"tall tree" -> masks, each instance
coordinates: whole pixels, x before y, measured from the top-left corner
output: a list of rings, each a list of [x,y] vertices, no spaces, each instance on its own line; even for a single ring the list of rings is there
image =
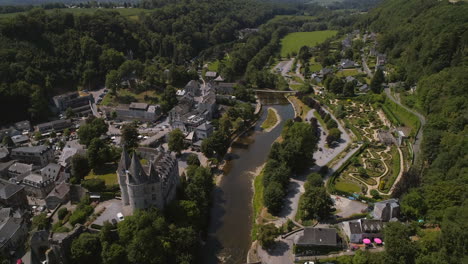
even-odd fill
[[[168,145],[169,149],[170,150],[175,152],[179,155],[180,155],[182,150],[185,148],[185,144],[184,141],[185,137],[183,133],[180,129],[175,129],[169,133]]]
[[[382,89],[382,84],[385,80],[385,78],[382,70],[379,67],[375,73],[371,81],[370,86],[371,90],[376,94],[381,93]]]
[[[139,136],[136,124],[134,123],[123,124],[121,131],[122,137],[122,143],[127,149],[131,150],[137,147],[138,147],[138,136]]]

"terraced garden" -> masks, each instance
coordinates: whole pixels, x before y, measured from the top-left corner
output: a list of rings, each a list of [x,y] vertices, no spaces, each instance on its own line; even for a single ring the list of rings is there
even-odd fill
[[[367,142],[367,148],[362,153],[357,156],[352,158],[347,166],[336,179],[334,183],[336,190],[349,193],[357,193],[371,197],[371,191],[375,190],[381,195],[388,195],[397,178],[400,174],[400,171],[404,166],[400,155],[408,156],[402,153],[407,150],[406,146],[401,149],[394,144],[390,145],[386,145],[380,142],[378,135],[378,130],[391,131],[391,123],[382,110],[373,108],[370,104],[348,100],[335,100],[330,103],[336,106],[341,105],[340,110],[346,125],[356,136],[356,140]],[[335,106],[335,111],[339,108]]]

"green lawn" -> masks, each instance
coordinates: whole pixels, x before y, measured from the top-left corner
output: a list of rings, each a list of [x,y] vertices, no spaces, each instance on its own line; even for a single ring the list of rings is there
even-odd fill
[[[220,61],[218,60],[217,60],[213,62],[208,64],[208,69],[209,71],[213,71],[218,72],[219,65]]]
[[[132,102],[143,102],[153,104],[157,104],[160,100],[160,95],[153,91],[148,91],[142,92],[138,94],[132,92],[126,89],[119,89],[117,92],[117,96],[113,95],[109,93],[102,99],[101,105],[108,106],[115,106],[119,104],[128,104]]]
[[[316,72],[321,70],[322,69],[322,65],[320,63],[316,62],[315,58],[313,57],[310,59],[309,66],[310,64],[309,68],[310,72]]]
[[[102,179],[105,181],[106,185],[111,185],[118,184],[117,174],[116,176],[117,165],[113,163],[109,163],[104,165],[101,169],[97,170],[91,170],[91,172],[86,176],[85,177],[86,181],[88,179]]]
[[[337,179],[334,184],[335,184],[335,186],[336,190],[351,193],[356,193],[361,191],[361,188],[357,185],[351,182],[346,181],[339,179]]]
[[[142,13],[149,13],[153,11],[149,9],[131,8],[120,8],[116,9],[104,8],[97,9],[99,8],[63,8],[61,9],[55,9],[45,10],[46,13],[51,13],[56,11],[57,10],[74,14],[92,14],[96,12],[97,10],[108,11],[114,11],[119,12],[122,16],[129,17],[127,18],[138,20],[138,15]],[[0,14],[0,19],[5,18],[10,18],[15,16],[19,14],[23,14],[27,12],[17,12],[19,13],[14,13]]]
[[[400,123],[411,128],[411,135],[409,136],[414,136],[414,135],[419,128],[420,127],[420,123],[418,118],[414,115],[402,107],[395,103],[389,99],[386,99],[383,108],[386,113],[386,115],[389,110],[391,113],[392,117],[390,117],[390,121],[392,121],[392,119],[395,119]]]
[[[264,122],[262,123],[261,128],[265,130],[270,128],[274,126],[277,123],[278,119],[276,112],[273,109],[269,108],[268,109],[268,113],[266,118]]]
[[[342,77],[353,76],[360,74],[359,73],[357,69],[345,69],[343,70],[342,70],[338,72],[337,72],[336,76],[338,77]]]
[[[315,46],[323,42],[327,39],[335,35],[336,35],[337,31],[331,30],[325,31],[301,32],[290,33],[281,40],[281,56],[286,57],[294,52],[297,53],[302,46]]]

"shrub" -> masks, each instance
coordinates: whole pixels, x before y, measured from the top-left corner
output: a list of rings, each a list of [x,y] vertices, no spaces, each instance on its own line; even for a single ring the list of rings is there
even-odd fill
[[[100,192],[105,191],[106,187],[105,185],[105,181],[102,179],[90,179],[82,181],[81,185],[85,188],[92,192]]]
[[[68,209],[64,207],[60,209],[59,208],[57,215],[58,215],[58,219],[61,220],[63,220],[68,213],[70,211],[66,210]]]

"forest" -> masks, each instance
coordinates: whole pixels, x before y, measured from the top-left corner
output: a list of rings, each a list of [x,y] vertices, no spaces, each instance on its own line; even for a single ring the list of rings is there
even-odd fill
[[[294,8],[285,9],[281,6],[244,0],[234,1],[209,1],[201,3],[195,2],[169,4],[154,10],[150,15],[141,14],[138,20],[127,19],[116,12],[98,10],[93,14],[73,14],[57,10],[47,13],[42,9],[34,9],[28,12],[0,22],[0,83],[0,110],[4,112],[9,111],[14,106],[17,111],[1,120],[2,124],[23,119],[30,119],[37,122],[48,119],[49,114],[47,104],[49,98],[56,94],[78,89],[92,89],[104,85],[107,75],[113,70],[118,70],[121,65],[127,63],[120,75],[124,80],[137,79],[144,89],[162,89],[173,80],[183,82],[191,78],[182,76],[200,52],[210,47],[236,40],[235,32],[243,28],[256,27],[276,15],[288,12],[295,12]],[[171,70],[172,78],[168,81],[163,73],[166,69]]]

